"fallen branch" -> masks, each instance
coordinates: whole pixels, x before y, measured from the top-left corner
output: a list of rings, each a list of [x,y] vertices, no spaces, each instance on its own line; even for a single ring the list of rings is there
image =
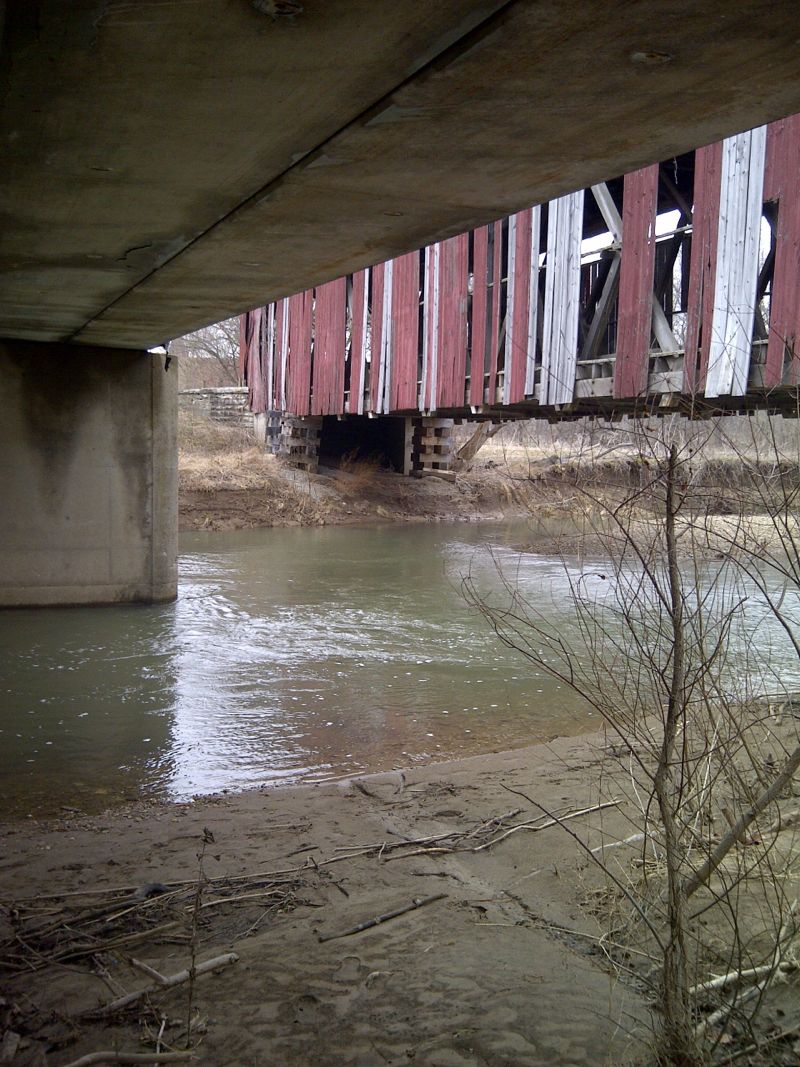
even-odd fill
[[[565,822],[583,815],[595,812],[619,805],[620,799],[614,799],[593,806],[571,812],[559,817],[549,816],[545,822],[537,824],[529,822],[518,824],[508,829],[498,836],[480,845],[468,850],[472,852],[479,852],[501,842],[519,830],[527,829],[535,832],[556,825],[561,825]]]
[[[158,976],[162,979],[157,983],[125,995],[99,1008],[90,1010],[82,1013],[81,1017],[99,1017],[114,1013],[130,1006],[148,994],[176,986],[188,981],[193,972],[195,977],[237,962],[239,958],[237,954],[231,952],[213,958],[197,965],[194,969],[188,968],[170,976]],[[141,1062],[150,1062],[146,1060]]]
[[[339,933],[327,935],[318,935],[319,942],[324,942],[353,935],[381,924],[395,918],[439,900],[447,898],[447,894],[441,893],[424,898],[417,898],[410,904],[365,921]]]
[[[766,964],[740,971],[729,972],[693,986],[688,990],[690,997],[709,992],[732,990],[744,982],[754,979],[759,979],[773,972],[788,974],[796,971],[799,965],[789,960],[780,962],[776,969],[772,963]]]
[[[648,917],[646,912],[625,884],[621,882],[619,878],[594,855],[588,845],[569,827],[564,825],[565,819],[557,816],[525,793],[501,782],[502,787],[508,791],[521,796],[534,806],[539,808],[543,813],[564,829],[567,834],[571,837],[606,874],[628,900],[652,934],[661,951],[664,952],[664,944],[658,931]],[[619,804],[618,800],[613,804]]]
[[[192,1052],[148,1053],[130,1053],[111,1051],[101,1051],[86,1055],[66,1065],[66,1067],[90,1067],[90,1065],[110,1063],[131,1065],[138,1064],[158,1064],[186,1062],[194,1056]]]
[[[167,978],[155,969],[147,964],[134,958],[130,958],[129,962],[132,967],[139,970],[155,981],[158,985],[163,986],[167,983]]]
[[[547,815],[542,822],[542,815],[538,819],[515,824],[476,846],[466,847],[458,843],[448,846],[428,847],[427,841],[431,843],[457,838],[461,842],[474,835],[477,830],[462,834],[455,832],[412,841],[393,843],[387,849],[396,850],[406,845],[419,844],[423,846],[412,851],[387,857],[386,862],[422,855],[433,855],[459,852],[478,853],[498,844],[518,831],[525,830],[536,832],[575,818],[610,807],[619,805],[620,800],[614,799],[593,806],[566,813],[558,817]],[[499,819],[489,821],[477,829],[483,829],[493,822],[499,823]],[[508,813],[512,816],[520,812]],[[500,818],[509,818],[508,814]]]
[[[643,833],[636,833],[624,839],[599,845],[590,850],[592,855],[601,854],[614,849],[639,842],[644,841],[646,835]]]
[[[772,783],[734,823],[720,841],[700,868],[686,879],[683,886],[683,895],[686,900],[699,888],[704,885],[720,865],[728,853],[742,837],[744,833],[751,824],[778,796],[791,779],[800,766],[800,745],[798,745],[789,757],[781,772]]]
[[[700,1038],[713,1026],[729,1017],[735,1011],[754,998],[763,994],[777,975],[782,970],[784,942],[790,939],[795,927],[793,918],[798,904],[797,899],[789,906],[787,918],[781,925],[772,954],[771,963],[751,970],[759,973],[759,981],[753,986],[742,992],[735,992],[731,1001],[724,1004],[696,1026],[695,1035]]]

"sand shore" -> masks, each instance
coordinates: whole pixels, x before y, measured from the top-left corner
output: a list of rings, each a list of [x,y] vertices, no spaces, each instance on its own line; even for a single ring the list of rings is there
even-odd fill
[[[644,1030],[631,1034],[648,1013],[633,985],[623,985],[598,948],[591,902],[598,876],[560,826],[504,832],[519,823],[542,821],[542,811],[511,790],[520,790],[551,811],[572,812],[599,804],[602,769],[615,758],[602,734],[593,734],[511,752],[312,786],[205,798],[189,804],[141,804],[101,816],[6,825],[0,875],[4,955],[17,969],[3,973],[5,1025],[22,1038],[14,1063],[62,1066],[100,1049],[153,1053],[163,1018],[162,1050],[185,1048],[189,984],[154,992],[126,1013],[93,1020],[79,1015],[151,982],[129,962],[132,956],[168,976],[188,966],[194,942],[197,963],[232,950],[240,958],[217,974],[197,977],[192,996],[194,1063],[205,1065],[432,1065],[585,1065],[624,1061],[636,1052]],[[573,818],[570,824],[590,845],[626,835],[625,811],[613,806]],[[45,932],[67,917],[73,933],[90,921],[82,952],[42,965],[73,934]],[[357,933],[330,937],[430,897],[438,898]],[[135,891],[152,882],[172,891],[141,905]],[[407,842],[445,834],[433,850]],[[196,893],[199,852],[208,882]],[[103,927],[90,913],[107,909]]]

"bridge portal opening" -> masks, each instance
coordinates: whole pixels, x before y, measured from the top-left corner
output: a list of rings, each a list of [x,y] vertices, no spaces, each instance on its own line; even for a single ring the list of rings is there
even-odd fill
[[[326,466],[339,466],[344,458],[376,463],[385,468],[401,473],[408,473],[410,419],[394,416],[381,416],[374,418],[354,415],[341,418],[334,416],[323,416],[319,442],[319,464]]]

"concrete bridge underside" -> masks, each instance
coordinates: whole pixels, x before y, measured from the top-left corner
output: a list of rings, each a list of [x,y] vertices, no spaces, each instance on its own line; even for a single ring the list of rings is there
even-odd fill
[[[581,187],[800,110],[800,29],[795,2],[587,2],[583,0],[410,0],[406,3],[339,0],[12,0],[0,8],[0,81],[3,85],[0,262],[0,387],[15,409],[5,426],[15,445],[4,453],[1,474],[5,508],[0,533],[9,560],[0,573],[0,603],[47,603],[148,597],[140,577],[109,590],[87,565],[71,594],[40,568],[48,545],[80,539],[74,523],[104,499],[108,514],[143,515],[156,468],[173,485],[174,451],[158,452],[172,378],[163,372],[128,376],[131,388],[149,397],[153,451],[133,462],[149,464],[150,476],[121,477],[119,441],[111,442],[108,419],[121,402],[114,383],[127,365],[107,350],[143,350],[176,335]],[[81,457],[103,455],[108,476],[103,496],[88,475],[64,494],[51,494],[54,455],[43,454],[37,434],[46,431],[47,358],[91,361],[96,373],[82,400],[68,375],[58,378],[83,433],[59,438],[64,471],[88,470]],[[152,574],[175,547],[164,525],[148,519],[149,556],[138,534],[112,524],[94,530],[98,560],[130,550]],[[45,406],[31,400],[36,375],[24,367],[40,367]],[[152,595],[174,588],[174,570]]]

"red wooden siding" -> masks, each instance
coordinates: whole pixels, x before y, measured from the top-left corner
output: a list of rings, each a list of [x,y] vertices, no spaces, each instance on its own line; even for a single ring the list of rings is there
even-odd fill
[[[363,399],[361,391],[361,385],[365,368],[364,363],[366,340],[366,292],[368,271],[362,270],[353,275],[351,311],[351,336],[350,385],[348,407],[349,413],[358,414],[363,413]]]
[[[425,258],[423,362],[420,401],[420,410],[431,410],[435,405],[435,388],[440,339],[438,326],[439,288],[439,269],[441,245],[427,246],[424,252]]]
[[[393,261],[391,319],[392,323],[391,368],[389,399],[389,410],[402,410],[415,408],[417,404],[417,384],[419,345],[419,252],[415,251]]]
[[[346,347],[345,325],[346,321],[346,278],[342,277],[316,288],[312,404],[311,413],[315,415],[344,413],[344,386]]]
[[[497,371],[499,350],[501,281],[502,267],[502,222],[496,222],[492,224],[493,234],[491,308],[491,322],[489,340],[490,349],[489,358],[488,391],[489,403],[494,404],[497,386]]]
[[[484,377],[486,362],[488,336],[487,327],[487,311],[489,307],[488,272],[488,227],[482,227],[474,231],[473,240],[473,286],[471,310],[470,361],[469,403],[474,406],[482,405],[484,397]]]
[[[708,366],[713,308],[718,236],[722,158],[722,143],[718,142],[697,150],[695,158],[694,204],[685,347],[684,372],[684,393],[704,390]]]
[[[789,383],[795,385],[800,381],[800,188],[800,114],[772,123],[768,128],[764,186],[764,200],[777,202],[777,222],[775,242],[775,260],[770,304],[769,327],[764,384],[770,389],[782,383],[785,352],[792,353],[789,371]]]
[[[648,167],[624,177],[621,250],[610,283],[595,260],[578,261],[583,192],[552,202],[544,275],[544,308],[541,357],[537,357],[540,208],[533,209],[321,286],[312,294],[300,294],[250,313],[241,323],[240,366],[248,384],[253,411],[278,408],[299,414],[342,414],[349,357],[349,414],[465,409],[531,400],[538,368],[542,371],[537,396],[546,414],[562,403],[630,401],[647,394],[648,388],[729,395],[729,383],[719,377],[719,367],[743,383],[750,357],[749,318],[735,339],[736,366],[716,358],[730,331],[719,322],[721,308],[732,307],[739,323],[754,309],[746,290],[755,276],[753,251],[758,241],[764,128],[696,151],[690,260],[681,277],[681,292],[663,316],[653,302],[655,264],[669,271],[677,245],[690,239],[679,230],[659,253],[655,237],[659,167]],[[789,357],[788,383],[800,382],[800,115],[772,123],[767,129],[764,199],[773,203],[775,258],[762,267],[762,287],[772,273],[767,342],[756,345],[765,355],[763,382],[768,389],[780,388]],[[593,333],[586,357],[575,368],[575,349],[560,345],[566,334],[574,340],[579,312]],[[669,317],[686,315],[683,386],[678,383],[678,342],[671,334]],[[670,352],[669,375],[650,380],[650,363],[660,349]],[[618,300],[598,302],[601,291],[618,283]],[[597,196],[608,225],[611,208],[599,189]],[[584,279],[580,306],[575,300],[577,271]],[[507,224],[509,239],[506,265],[502,238]],[[507,297],[505,319],[501,321],[504,285]],[[501,345],[505,368],[498,378]],[[679,190],[689,199],[683,176]],[[747,156],[736,146],[750,143]]]
[[[275,328],[275,401],[276,407],[282,410],[286,410],[286,380],[284,370],[285,366],[283,353],[286,322],[286,310],[288,301],[281,300],[276,303]]]
[[[655,228],[658,188],[658,164],[624,175],[622,240],[619,287],[617,348],[614,377],[614,398],[635,397],[646,393],[648,378],[655,262]]]
[[[312,291],[305,291],[289,298],[288,304],[289,322],[289,355],[287,365],[287,407],[290,412],[297,415],[305,415],[310,414],[312,298]]]
[[[524,398],[528,345],[529,300],[532,234],[532,210],[516,213],[514,231],[513,279],[513,303],[507,336],[505,370],[507,378],[505,393],[505,403],[516,403]]]
[[[439,317],[440,335],[439,368],[437,378],[436,402],[438,407],[463,406],[465,400],[468,276],[468,234],[463,234],[443,242],[441,248],[441,273]]]
[[[380,382],[380,366],[383,337],[383,323],[385,264],[381,263],[372,268],[372,290],[370,314],[370,334],[371,338],[370,351],[369,380],[369,393],[368,410],[375,412],[380,410],[379,386]]]

